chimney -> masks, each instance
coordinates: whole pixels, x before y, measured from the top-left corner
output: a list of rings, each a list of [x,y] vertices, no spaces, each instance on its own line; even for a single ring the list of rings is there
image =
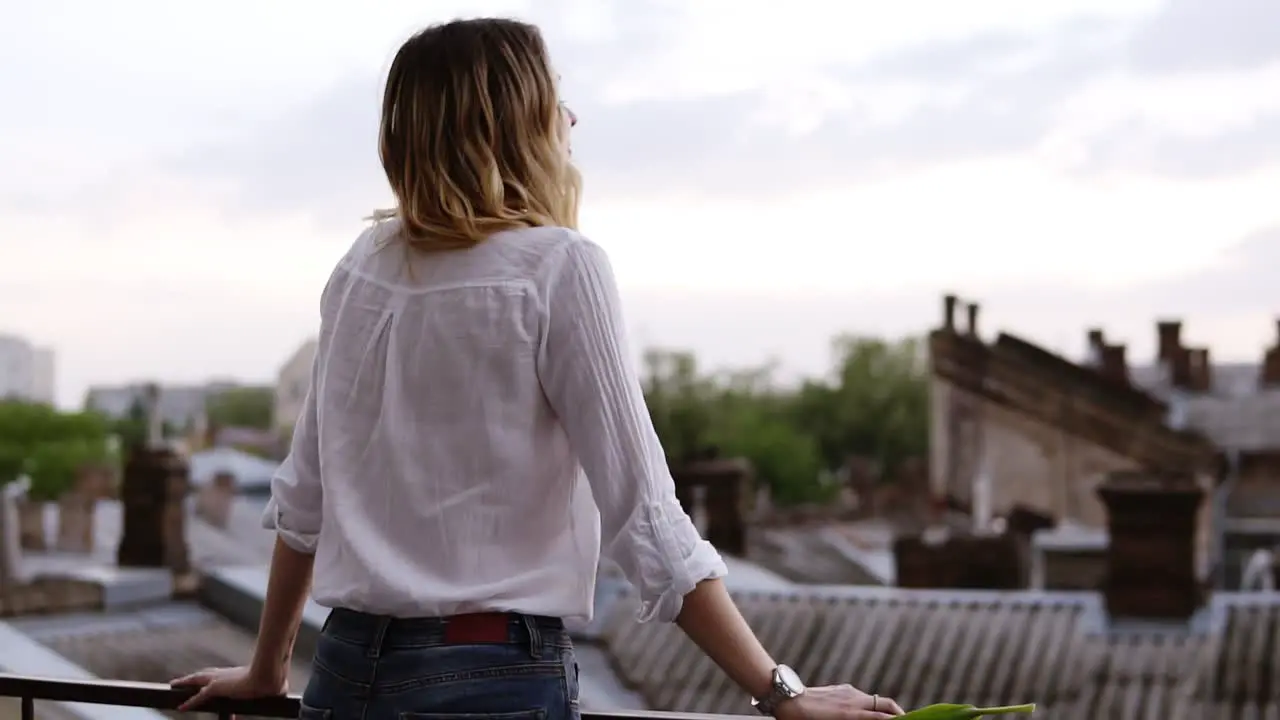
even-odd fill
[[[1159,321],[1157,325],[1158,342],[1157,349],[1157,360],[1163,363],[1173,360],[1177,350],[1181,348],[1181,321]]]
[[[1102,351],[1105,344],[1105,338],[1103,330],[1099,328],[1093,328],[1087,331],[1086,353],[1084,365],[1095,368],[1101,368],[1102,364]]]
[[[1104,331],[1099,328],[1094,328],[1087,331],[1087,343],[1089,348],[1101,348],[1105,343]]]
[[[1109,538],[1103,588],[1106,610],[1113,617],[1186,620],[1201,606],[1201,584],[1196,571],[1196,546],[1197,516],[1204,494],[1190,473],[1154,473],[1146,471],[1111,472],[1096,491],[1107,509]]]
[[[1280,387],[1280,318],[1276,321],[1277,337],[1272,347],[1266,350],[1259,378],[1259,384],[1262,389],[1272,389]]]
[[[693,515],[694,496],[700,493],[706,517],[705,538],[723,553],[740,557],[746,555],[746,501],[753,483],[754,471],[749,461],[739,458],[696,460],[671,469],[678,499],[687,512]]]
[[[1183,347],[1177,347],[1173,352],[1166,365],[1169,373],[1169,380],[1172,387],[1190,391],[1194,389],[1194,384],[1191,359],[1192,351]]]
[[[1122,344],[1114,345],[1104,345],[1100,349],[1100,360],[1097,367],[1102,375],[1118,383],[1129,384],[1129,378],[1126,355],[1126,346]]]
[[[1187,389],[1197,393],[1208,393],[1212,387],[1212,369],[1209,352],[1207,348],[1188,349],[1188,375],[1189,383]]]
[[[1261,389],[1272,389],[1280,387],[1280,350],[1273,348],[1266,351],[1263,364],[1260,373],[1259,382]]]
[[[971,302],[967,304],[967,322],[968,320],[967,334],[971,337],[977,337],[977,323],[978,319],[979,305]]]
[[[943,299],[943,329],[947,331],[954,331],[955,327],[955,311],[958,300],[954,294],[946,294]]]

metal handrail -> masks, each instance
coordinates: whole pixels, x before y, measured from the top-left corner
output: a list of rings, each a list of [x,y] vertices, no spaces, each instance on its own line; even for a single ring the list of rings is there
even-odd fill
[[[194,693],[192,689],[174,688],[164,684],[105,680],[58,679],[0,673],[0,697],[20,698],[22,720],[35,720],[34,704],[36,700],[107,705],[162,710],[174,710]],[[299,710],[299,696],[291,695],[250,700],[213,699],[193,712],[214,714],[221,718],[230,718],[237,714],[273,718],[297,718]],[[736,716],[646,711],[619,712],[584,712],[580,713],[583,720],[726,720]]]
[[[116,681],[43,678],[0,673],[0,697],[13,697],[21,699],[21,720],[34,720],[34,700],[134,707],[159,710],[175,710],[195,692],[190,689],[176,689],[164,684]],[[297,695],[247,700],[214,699],[201,706],[197,712],[215,714],[222,718],[230,718],[234,715],[250,715],[274,718],[298,718],[299,702]]]

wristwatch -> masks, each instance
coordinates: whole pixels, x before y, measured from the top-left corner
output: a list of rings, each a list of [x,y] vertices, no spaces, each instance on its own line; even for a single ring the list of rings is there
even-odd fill
[[[786,665],[779,665],[772,671],[772,685],[770,694],[763,698],[754,698],[751,703],[762,715],[773,716],[779,703],[786,700],[798,697],[806,692],[806,687],[797,674],[792,668]]]

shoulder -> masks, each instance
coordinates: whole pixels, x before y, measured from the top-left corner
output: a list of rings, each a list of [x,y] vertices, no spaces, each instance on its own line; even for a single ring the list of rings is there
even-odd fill
[[[368,260],[376,251],[384,245],[387,238],[391,237],[395,229],[388,226],[398,222],[393,220],[378,221],[361,231],[335,264],[327,280],[321,295],[322,308],[327,306],[331,291],[336,286],[341,286],[350,281],[352,277],[365,274]]]
[[[542,255],[543,259],[541,277],[551,280],[568,275],[577,275],[586,272],[611,272],[608,254],[600,245],[578,231],[566,228],[537,228],[545,238]]]
[[[581,233],[571,228],[550,226],[527,228],[508,231],[502,234],[508,242],[535,253],[541,258],[550,259],[568,254],[584,252],[590,253],[599,250],[599,246]]]
[[[377,220],[371,225],[363,229],[355,238],[340,261],[338,266],[357,266],[364,260],[375,253],[396,237],[400,228],[399,220],[394,218]]]

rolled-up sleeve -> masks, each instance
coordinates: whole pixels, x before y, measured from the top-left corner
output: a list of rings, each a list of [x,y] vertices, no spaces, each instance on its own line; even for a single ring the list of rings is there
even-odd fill
[[[607,256],[599,246],[584,239],[576,239],[564,245],[548,263],[544,289],[547,322],[539,353],[539,375],[546,395],[557,414],[586,473],[601,516],[602,553],[617,563],[640,594],[640,620],[674,621],[680,612],[684,596],[703,580],[725,576],[727,568],[717,551],[702,538],[676,498],[673,480],[644,399],[635,363],[627,344],[617,284]]]
[[[262,521],[264,528],[275,531],[283,542],[295,551],[314,555],[321,527],[323,495],[319,470],[319,442],[315,394],[316,372],[313,366],[309,388],[293,432],[290,451],[271,480],[271,496],[264,511]]]

